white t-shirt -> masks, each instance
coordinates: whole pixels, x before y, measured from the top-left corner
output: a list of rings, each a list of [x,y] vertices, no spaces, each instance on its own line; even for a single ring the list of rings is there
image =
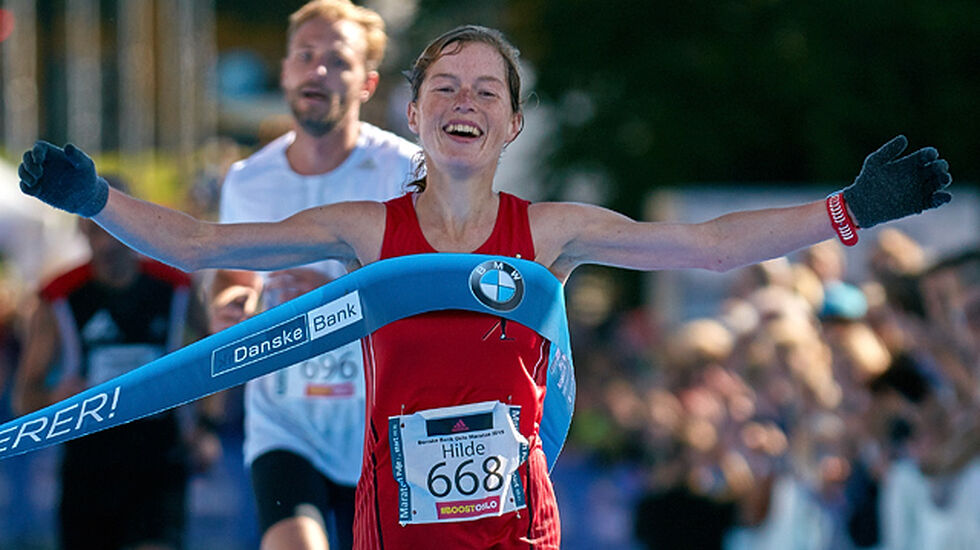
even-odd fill
[[[272,450],[289,450],[306,458],[331,480],[344,485],[355,485],[360,473],[363,449],[365,402],[363,360],[359,341],[339,349],[248,382],[245,391],[245,431],[244,454],[247,466],[259,455]],[[356,148],[342,164],[328,173],[309,176],[300,175],[291,170],[285,151],[295,138],[295,132],[285,134],[248,158],[233,164],[224,182],[220,204],[221,222],[276,221],[313,206],[353,200],[385,200],[403,194],[412,180],[412,158],[418,150],[417,145],[362,121]],[[334,260],[309,265],[336,278],[346,272],[342,264]]]
[[[882,550],[972,550],[977,548],[980,540],[980,472],[980,459],[975,459],[959,472],[948,474],[945,478],[932,479],[923,475],[917,464],[907,458],[893,463],[882,483],[880,506],[882,529]]]

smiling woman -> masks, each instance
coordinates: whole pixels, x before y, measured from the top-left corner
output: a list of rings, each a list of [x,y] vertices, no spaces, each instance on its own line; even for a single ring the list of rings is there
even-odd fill
[[[426,93],[448,100],[463,99],[487,107],[496,105],[498,109],[509,103],[510,115],[517,124],[517,131],[505,141],[504,147],[515,139],[523,127],[523,116],[520,105],[521,79],[518,67],[519,52],[496,30],[473,26],[463,26],[446,33],[428,45],[407,74],[411,89],[411,101],[408,107],[408,119],[411,130],[418,134],[427,153],[426,141],[419,128],[414,110]],[[440,130],[464,143],[481,139],[487,129],[477,121],[465,117],[477,114],[465,104],[453,108],[455,117],[442,122]],[[477,70],[470,76],[472,83],[463,83],[460,63],[474,63],[469,59],[457,57],[463,49],[469,47],[482,51],[470,71]],[[426,179],[422,178],[412,184],[420,191],[427,185]],[[502,71],[486,71],[500,66]],[[432,67],[441,63],[447,67]]]
[[[776,257],[834,236],[841,223],[862,228],[936,207],[949,201],[947,163],[929,146],[899,159],[908,142],[900,135],[869,156],[854,184],[833,197],[833,219],[824,199],[796,206],[732,213],[699,224],[641,223],[599,206],[568,203],[532,203],[493,189],[498,160],[504,148],[520,134],[523,122],[516,50],[495,30],[469,26],[452,30],[429,44],[410,73],[413,96],[407,108],[408,122],[424,147],[426,175],[414,191],[389,201],[339,203],[307,210],[277,223],[210,224],[110,189],[107,201],[97,199],[106,192],[90,159],[74,147],[59,148],[42,142],[26,153],[20,172],[24,191],[60,208],[97,203],[92,217],[101,225],[144,253],[189,270],[211,267],[275,270],[328,258],[365,264],[400,256],[438,252],[490,254],[536,261],[563,283],[578,265],[591,263],[645,270],[692,268],[724,270]],[[359,548],[560,548],[560,524],[540,433],[551,353],[549,341],[524,325],[487,314],[450,310],[422,314],[392,322],[374,332],[364,343],[368,414],[362,474],[358,486],[354,544]],[[506,295],[512,282],[498,276],[479,281]],[[396,478],[409,472],[421,482],[402,492]]]

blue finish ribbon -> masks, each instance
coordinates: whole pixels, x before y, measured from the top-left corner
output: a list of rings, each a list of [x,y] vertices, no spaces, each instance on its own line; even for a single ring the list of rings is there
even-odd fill
[[[441,310],[467,310],[499,316],[525,325],[552,342],[540,436],[548,462],[552,468],[564,443],[571,420],[576,393],[562,285],[545,267],[531,261],[505,257],[443,253],[404,256],[376,262],[261,314],[55,404],[0,425],[0,459],[33,451],[163,411],[324,353],[365,336],[391,322],[422,313]]]

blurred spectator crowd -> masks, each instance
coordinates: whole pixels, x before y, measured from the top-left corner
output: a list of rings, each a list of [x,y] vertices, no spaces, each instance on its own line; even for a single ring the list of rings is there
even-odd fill
[[[688,321],[677,327],[658,327],[649,311],[636,311],[594,326],[578,321],[573,337],[579,392],[569,449],[588,449],[599,462],[633,461],[645,477],[632,518],[635,539],[648,548],[724,548],[728,550],[809,550],[866,548],[923,550],[980,548],[980,266],[980,249],[931,260],[925,248],[897,229],[885,229],[864,245],[871,247],[867,281],[846,281],[846,252],[836,241],[827,241],[794,255],[742,269],[715,316]],[[576,299],[588,303],[589,290],[570,288],[573,321]]]

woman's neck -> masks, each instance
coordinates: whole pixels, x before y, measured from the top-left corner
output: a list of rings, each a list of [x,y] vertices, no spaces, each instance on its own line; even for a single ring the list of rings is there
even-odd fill
[[[426,189],[418,196],[415,206],[420,225],[426,238],[437,250],[449,252],[469,252],[479,247],[489,236],[493,229],[496,220],[499,198],[492,188],[492,180],[484,177],[460,180],[444,178],[430,172],[427,177]]]

